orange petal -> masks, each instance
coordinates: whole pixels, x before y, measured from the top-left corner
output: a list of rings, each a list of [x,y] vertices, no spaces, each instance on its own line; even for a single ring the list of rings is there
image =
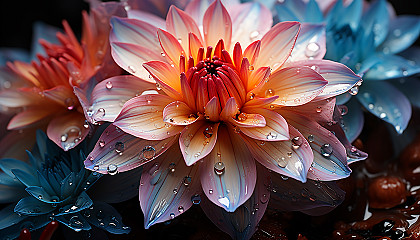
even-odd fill
[[[220,0],[216,0],[211,4],[207,10],[204,15],[203,22],[203,28],[205,41],[205,45],[215,47],[217,43],[222,38],[226,44],[226,49],[229,49],[231,41],[232,33],[232,24],[231,19],[227,11],[223,5]]]
[[[163,113],[163,121],[170,124],[177,125],[189,125],[193,123],[199,119],[194,113],[194,112],[188,105],[183,102],[177,101],[176,101],[169,104],[164,108]]]

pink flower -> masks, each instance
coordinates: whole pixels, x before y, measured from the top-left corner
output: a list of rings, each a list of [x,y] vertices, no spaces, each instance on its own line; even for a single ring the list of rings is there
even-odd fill
[[[121,71],[114,63],[110,54],[108,36],[110,27],[106,24],[112,14],[121,14],[124,10],[119,4],[97,4],[93,3],[92,14],[83,13],[83,31],[81,43],[78,41],[67,22],[63,21],[64,33],[56,33],[60,44],[52,44],[44,40],[40,40],[41,45],[45,48],[46,56],[38,55],[38,61],[34,61],[30,64],[18,61],[7,63],[8,67],[24,81],[22,85],[0,91],[1,105],[14,109],[18,108],[22,110],[9,121],[7,128],[11,130],[22,129],[30,126],[42,127],[46,125],[48,137],[65,150],[72,148],[84,139],[89,132],[88,126],[85,122],[84,114],[77,97],[73,92],[73,87],[86,88],[90,80],[97,81],[120,73]]]
[[[237,210],[241,205],[264,198],[260,209],[263,214],[270,194],[267,190],[270,180],[267,170],[305,182],[309,179],[320,180],[333,180],[346,177],[351,173],[347,163],[346,149],[340,139],[322,126],[333,126],[334,96],[347,91],[361,79],[342,64],[321,60],[325,52],[325,44],[322,25],[302,25],[297,22],[281,22],[272,27],[272,18],[269,10],[257,3],[250,3],[233,5],[227,10],[219,0],[212,2],[195,0],[188,4],[185,11],[172,6],[169,11],[165,22],[161,19],[140,14],[135,11],[128,11],[129,18],[111,18],[111,24],[113,28],[110,37],[114,61],[134,76],[121,76],[105,80],[93,90],[92,107],[101,106],[108,115],[96,120],[112,121],[85,162],[86,168],[106,174],[113,174],[144,166],[139,189],[140,204],[145,216],[145,227],[168,220],[182,213],[195,203],[200,202],[202,192],[214,204],[230,212]],[[254,226],[263,215],[257,213],[252,219]],[[118,103],[122,100],[129,99],[121,108]]]

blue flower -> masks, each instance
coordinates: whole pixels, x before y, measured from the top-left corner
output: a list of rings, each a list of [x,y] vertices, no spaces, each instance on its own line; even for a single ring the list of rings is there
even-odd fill
[[[363,78],[364,82],[362,86],[355,86],[350,92],[339,97],[337,103],[343,104],[350,100],[351,95],[356,95],[358,103],[353,100],[348,104],[352,107],[344,118],[345,130],[351,141],[357,136],[363,126],[363,120],[355,120],[354,117],[362,117],[359,102],[367,110],[383,120],[392,124],[398,133],[402,133],[407,126],[411,116],[410,100],[415,100],[418,98],[405,95],[413,92],[402,90],[396,87],[397,83],[385,80],[410,76],[420,72],[420,61],[413,53],[418,53],[418,49],[408,48],[415,42],[420,32],[420,16],[397,16],[390,10],[385,0],[376,0],[369,4],[365,3],[361,0],[345,1],[339,0],[330,6],[320,5],[314,0],[305,1],[301,0],[285,0],[275,5],[280,21],[293,20],[305,22],[326,24],[326,41],[327,51],[324,58],[344,63]],[[420,82],[416,80],[410,81],[409,86],[418,86]],[[413,105],[419,105],[415,101]],[[369,7],[363,9],[364,5]]]
[[[20,230],[24,228],[35,230],[46,225],[53,219],[76,231],[89,230],[94,226],[115,234],[129,233],[129,228],[122,224],[121,217],[115,209],[105,202],[93,201],[89,196],[87,191],[102,175],[89,171],[84,168],[82,160],[86,158],[83,153],[83,146],[86,151],[86,141],[78,148],[69,152],[65,152],[48,139],[44,132],[37,131],[37,145],[32,152],[27,151],[29,158],[29,163],[13,159],[0,159],[0,167],[3,171],[0,175],[0,203],[15,202],[0,211],[0,239],[16,238],[19,234]]]

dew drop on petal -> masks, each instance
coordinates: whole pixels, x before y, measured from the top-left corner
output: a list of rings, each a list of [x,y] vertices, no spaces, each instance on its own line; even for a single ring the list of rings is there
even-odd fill
[[[108,81],[106,84],[106,89],[110,90],[113,86],[112,82]]]
[[[301,146],[303,142],[301,138],[299,136],[295,136],[297,137],[292,138],[291,143],[292,141],[292,148],[296,150],[297,149]]]
[[[154,147],[152,146],[145,146],[142,150],[139,155],[139,159],[142,160],[150,160],[154,158],[156,154],[156,151]]]
[[[314,134],[313,136],[312,134],[308,136],[308,140],[311,144],[314,140]]]
[[[253,71],[254,70],[254,66],[252,65],[251,64],[248,68],[249,71]]]
[[[212,126],[208,126],[203,132],[204,136],[207,138],[208,138],[212,137],[213,133],[213,129]]]
[[[170,213],[170,218],[173,219],[175,218],[175,214],[174,213]]]
[[[308,58],[312,58],[317,56],[320,52],[320,47],[317,42],[312,42],[307,45],[305,50],[305,54]]]
[[[266,90],[265,93],[265,97],[273,97],[275,94],[275,90],[274,90],[270,88]]]
[[[250,39],[251,41],[255,41],[257,39],[260,34],[258,31],[254,31],[250,33]]]
[[[111,164],[107,167],[107,171],[110,175],[114,175],[118,173],[118,169],[117,165],[113,164]]]
[[[277,139],[277,133],[273,132],[269,132],[269,134],[267,134],[266,138],[269,140]]]
[[[100,140],[98,143],[98,144],[102,149],[105,145],[105,141],[104,140]]]
[[[268,202],[269,198],[268,194],[265,194],[265,193],[261,195],[260,200],[262,204],[266,204]]]
[[[321,149],[321,154],[325,157],[330,157],[333,152],[333,149],[331,145],[327,143],[322,145],[320,151]]]
[[[185,186],[189,186],[190,182],[191,184],[192,178],[189,176],[185,176],[183,180],[183,183]]]
[[[237,116],[237,120],[240,121],[245,121],[247,118],[247,114],[243,112],[241,113]]]
[[[184,208],[181,206],[178,207],[178,212],[181,213],[185,212],[184,211]]]
[[[322,107],[317,107],[316,110],[317,113],[321,113],[322,111]]]
[[[93,170],[97,171],[98,169],[99,171],[99,165],[95,165],[93,168]]]
[[[191,197],[191,202],[194,204],[200,204],[201,202],[201,198],[199,194],[196,194]]]
[[[216,164],[215,162],[214,169],[215,173],[218,175],[222,175],[225,171],[225,164],[222,162],[217,162]]]
[[[358,94],[359,90],[359,87],[358,86],[353,86],[349,91],[348,90],[349,94],[354,96]]]
[[[169,170],[169,172],[174,173],[176,169],[175,170],[176,164],[174,163],[170,163],[168,168]]]
[[[209,194],[213,194],[213,190],[211,189],[209,189]]]
[[[75,106],[75,100],[72,98],[66,98],[65,101],[65,105],[68,110],[73,110]]]
[[[118,154],[122,154],[123,150],[124,152],[124,147],[125,147],[123,142],[116,142],[114,146],[115,150]]]
[[[136,70],[134,66],[130,65],[128,67],[129,72],[133,74],[134,72],[135,74]]]

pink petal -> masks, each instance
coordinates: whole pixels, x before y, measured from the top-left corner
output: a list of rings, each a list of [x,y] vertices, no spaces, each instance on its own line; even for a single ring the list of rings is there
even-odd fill
[[[216,122],[219,120],[220,112],[221,112],[220,105],[218,102],[218,98],[216,97],[214,97],[206,104],[205,109],[205,114],[206,118],[211,121]]]
[[[256,41],[252,43],[244,50],[243,57],[247,58],[249,61],[250,65],[253,65],[258,57],[261,45],[261,41]]]
[[[44,108],[38,107],[32,107],[28,108],[21,112],[15,115],[10,121],[7,127],[8,130],[11,130],[23,128],[39,121],[53,113],[59,109],[55,106],[49,106],[48,108],[42,107]]]
[[[185,103],[178,101],[176,101],[169,104],[164,108],[163,113],[163,121],[170,124],[177,125],[189,125],[195,122],[199,119],[195,114],[193,110],[190,108]]]
[[[256,63],[255,62],[254,68],[265,67],[269,66],[275,71],[286,61],[290,54],[292,50],[294,45],[301,25],[297,22],[280,22],[273,27],[265,34],[261,40],[261,48],[259,56]]]
[[[188,48],[189,50],[189,56],[192,56],[193,58],[195,63],[199,62],[198,61],[198,52],[201,47],[203,47],[202,43],[197,36],[198,35],[192,34],[194,33],[189,33],[189,37],[188,40],[189,44]]]
[[[111,53],[113,58],[118,65],[125,70],[131,74],[138,77],[150,82],[155,82],[149,76],[151,75],[144,69],[142,65],[147,62],[153,60],[164,60],[160,53],[161,50],[157,52],[147,48],[134,44],[117,42],[113,42],[111,45],[112,49]]]
[[[307,172],[313,161],[313,154],[311,149],[303,135],[289,124],[290,140],[286,141],[262,141],[247,137],[243,135],[242,136],[254,158],[267,168],[278,173],[288,176],[303,182],[307,181]]]
[[[252,3],[244,3],[239,6],[235,6],[230,13],[232,20],[232,27],[233,31],[232,38],[232,43],[240,42],[242,46],[248,46],[250,43],[260,39],[269,31],[273,23],[272,15],[269,9],[259,3],[254,2]]]
[[[176,135],[182,131],[183,127],[171,125],[163,121],[163,111],[166,106],[173,101],[170,97],[159,94],[148,94],[146,95],[142,95],[131,99],[125,103],[119,115],[115,120],[114,125],[117,126],[127,133],[131,134],[135,136],[149,140],[161,140]]]
[[[144,168],[140,183],[139,194],[140,205],[144,214],[144,223],[146,230],[152,225],[161,222],[167,221],[172,219],[186,211],[191,207],[193,203],[198,203],[202,200],[200,196],[201,192],[197,166],[187,167],[184,162],[182,155],[179,150],[178,146],[174,145],[152,163],[147,164]]]
[[[229,98],[222,111],[220,115],[220,118],[223,120],[229,120],[238,113],[239,109],[237,104],[235,100],[236,99],[232,97],[230,98]]]
[[[210,154],[203,159],[203,163],[200,164],[200,172],[202,188],[207,197],[215,204],[223,208],[229,212],[233,212],[241,205],[250,198],[254,190],[256,179],[256,169],[254,160],[246,146],[238,135],[226,126],[220,125],[218,133],[218,139],[215,146]]]
[[[112,29],[110,33],[110,43],[117,42],[128,43],[140,46],[153,52],[160,54],[161,50],[156,33],[158,29],[157,27],[152,25],[148,22],[135,19],[125,18],[112,17],[110,22]]]
[[[347,164],[346,149],[333,133],[322,127],[317,123],[309,118],[295,113],[291,111],[287,111],[286,109],[279,109],[278,112],[287,119],[288,123],[292,125],[299,130],[299,131],[308,141],[313,151],[314,157],[313,163],[308,173],[308,178],[313,179],[317,179],[326,181],[335,180],[348,177],[351,171]]]
[[[130,75],[124,75],[120,76],[117,76],[106,79],[96,85],[91,94],[91,103],[88,109],[84,109],[92,116],[88,118],[93,122],[102,121],[108,121],[113,122],[120,112],[125,102],[137,95],[141,94],[145,91],[152,90],[156,90],[156,85],[152,83]]]
[[[131,10],[127,11],[128,18],[131,18],[139,20],[150,24],[157,28],[165,29],[166,25],[165,19],[162,18],[157,16],[158,15],[151,14],[147,12],[138,10]]]
[[[237,118],[239,119],[236,119],[232,117],[229,121],[231,123],[236,126],[240,127],[241,129],[243,128],[252,129],[249,131],[256,131],[253,129],[258,129],[262,128],[266,126],[266,121],[263,115],[259,114],[256,114],[241,112]]]
[[[189,2],[185,9],[185,12],[191,16],[197,24],[199,28],[199,29],[203,29],[203,18],[206,11],[210,5],[210,3],[213,1],[209,0],[193,0]]]
[[[268,67],[262,67],[254,71],[252,71],[248,79],[247,88],[247,92],[248,92],[255,88],[263,82],[267,80],[270,76],[271,72],[271,69]]]
[[[176,143],[177,137],[170,137],[163,140],[145,140],[126,133],[117,127],[111,124],[105,130],[100,137],[97,143],[92,151],[84,162],[86,168],[104,174],[114,174],[118,172],[124,172],[138,167],[155,159],[167,150],[171,146]]]
[[[191,166],[199,160],[207,156],[213,149],[215,145],[217,138],[217,134],[219,123],[213,123],[205,121],[199,121],[193,124],[192,124],[187,127],[182,131],[180,136],[179,141],[180,148],[187,166]]]
[[[166,21],[167,29],[171,34],[175,36],[178,41],[180,41],[182,47],[185,51],[189,49],[189,33],[191,33],[198,37],[201,42],[203,42],[198,26],[195,22],[188,14],[174,6],[171,6],[167,15]]]
[[[232,33],[232,24],[231,19],[227,11],[223,5],[219,0],[215,0],[209,7],[206,11],[204,15],[203,22],[203,29],[205,41],[205,45],[215,47],[217,43],[220,39],[223,39],[225,43],[225,48],[228,49],[230,48]]]
[[[36,104],[44,100],[42,98],[38,92],[40,91],[32,91],[32,89],[18,89],[17,91],[15,90],[4,90],[0,91],[0,99],[1,105],[8,107],[21,107]]]
[[[186,54],[183,48],[177,39],[171,34],[170,33],[160,29],[158,29],[157,33],[158,35],[160,44],[164,52],[168,58],[170,63],[176,67],[177,68],[179,68],[180,61],[180,57],[181,55],[186,56]]]
[[[333,116],[336,100],[335,98],[331,98],[327,99],[318,101],[312,101],[306,104],[298,106],[284,108],[297,113],[304,116],[310,116],[312,120],[317,122],[321,124],[324,123],[331,123],[333,120]]]
[[[161,84],[162,89],[170,96],[175,99],[181,100],[182,98],[181,94],[182,92],[180,78],[180,72],[172,66],[165,62],[157,61],[153,61],[142,64],[150,74],[154,77],[157,82]]]
[[[345,192],[339,188],[336,182],[329,182],[309,180],[305,183],[291,179],[287,179],[279,174],[275,173],[271,174],[273,192],[271,194],[270,206],[281,211],[300,211],[312,209],[320,207],[329,207],[332,209],[341,204],[345,196]]]
[[[309,67],[314,70],[318,72],[324,79],[328,81],[328,84],[319,96],[317,96],[317,99],[324,99],[339,95],[345,93],[351,89],[355,84],[361,80],[361,77],[355,74],[354,72],[344,65],[340,63],[327,60],[305,60],[307,61],[302,61],[287,63],[287,67]]]
[[[261,115],[265,120],[265,125],[260,127],[251,127],[245,128],[239,125],[241,131],[246,135],[257,140],[268,141],[280,141],[289,139],[289,132],[286,120],[279,114],[273,111],[267,109],[261,108],[243,108],[242,111],[248,113]]]
[[[89,132],[89,128],[84,127],[85,122],[85,118],[83,114],[75,111],[67,111],[62,114],[55,117],[49,122],[47,129],[47,134],[49,138],[59,146],[66,151],[77,146],[81,142],[82,142]]]
[[[65,86],[62,85],[43,91],[44,96],[50,99],[58,104],[68,108],[71,110],[74,108],[77,103],[77,99],[76,99],[72,88],[68,86]]]
[[[279,97],[273,104],[288,106],[296,106],[304,104],[312,100],[323,91],[328,82],[323,77],[313,70],[307,67],[303,67],[301,68],[284,68],[272,74],[268,81],[263,82],[260,86],[253,90],[255,96],[264,97],[270,97],[277,94]]]
[[[326,52],[325,24],[318,24],[302,23],[300,31],[296,41],[296,43],[291,55],[288,61],[293,62],[302,60],[315,59],[321,60],[324,56]]]
[[[258,176],[254,192],[250,198],[234,212],[228,212],[214,204],[206,198],[203,198],[201,206],[206,215],[218,228],[227,233],[234,239],[250,239],[251,237],[257,229],[257,225],[263,216],[267,207],[270,196],[270,192],[267,188],[270,184],[269,171],[260,165],[257,165],[257,172]]]

